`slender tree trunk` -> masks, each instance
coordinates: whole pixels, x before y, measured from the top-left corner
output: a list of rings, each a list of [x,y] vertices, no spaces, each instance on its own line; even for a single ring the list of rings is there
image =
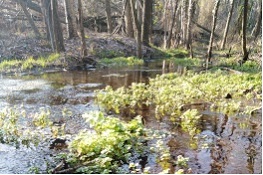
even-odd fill
[[[76,37],[78,37],[77,28],[77,24],[76,19],[74,13],[74,1],[72,0],[64,0],[65,12],[67,26],[68,38],[70,39]]]
[[[83,24],[83,15],[82,4],[82,0],[78,0],[78,8],[79,20],[79,24],[81,39],[81,56],[83,57],[87,56],[87,47],[85,39],[85,36]]]
[[[168,26],[168,18],[167,13],[168,5],[171,1],[172,0],[168,0],[166,1],[165,1],[163,13],[163,20],[162,18],[163,24],[164,37],[163,39],[164,43],[163,41],[164,45],[163,46],[165,50],[167,47],[167,36],[168,30],[167,32]]]
[[[216,25],[217,19],[217,15],[220,2],[220,0],[216,0],[215,3],[213,11],[213,22],[210,36],[209,47],[208,45],[207,60],[209,62],[211,62],[212,53],[212,49],[214,37],[214,33]]]
[[[141,27],[139,21],[141,21],[137,19],[138,15],[136,15],[135,6],[134,0],[130,0],[129,2],[130,2],[132,17],[134,26],[134,30],[136,34],[137,48],[136,52],[137,52],[136,54],[138,58],[142,58],[142,50],[141,35]],[[140,8],[138,4],[138,1],[137,3],[137,8],[139,8]],[[138,10],[140,9],[136,9]]]
[[[186,38],[187,36],[186,48],[188,51],[189,49],[191,53],[190,54],[191,57],[193,57],[193,55],[191,51],[193,50],[189,48],[193,47],[192,46],[192,20],[193,16],[194,2],[195,4],[194,0],[189,0],[188,15],[187,27],[187,31]]]
[[[134,38],[134,32],[133,28],[132,13],[130,3],[129,1],[131,0],[126,0],[125,16],[124,20],[125,18],[125,25],[126,33],[128,36],[129,37]]]
[[[142,38],[143,44],[149,46],[150,30],[151,25],[152,21],[152,10],[153,0],[143,0],[143,13],[142,30]]]
[[[51,1],[52,0],[41,0],[42,5],[42,9],[45,22],[46,26],[47,38],[49,40],[53,51],[55,51],[55,43],[54,34],[52,18]]]
[[[188,12],[187,14],[188,10],[188,0],[183,0],[182,3],[182,21],[183,25],[182,23],[183,31],[181,32],[183,32],[182,36],[183,44],[185,45],[187,41],[187,23],[188,19],[187,21],[188,15],[187,17]]]
[[[106,11],[107,21],[107,29],[108,33],[112,33],[113,29],[112,25],[111,10],[111,5],[110,0],[105,0]]]
[[[58,7],[57,0],[52,0],[51,3],[52,14],[53,30],[55,45],[55,51],[58,53],[64,51],[65,51],[64,42],[63,33],[61,25],[58,14]]]
[[[20,0],[21,1],[18,1],[22,8],[22,9],[26,16],[34,32],[36,37],[39,38],[41,35],[32,18],[31,17],[31,16],[27,9],[25,2],[24,2]]]
[[[221,43],[221,50],[225,49],[225,45],[228,32],[230,23],[232,17],[234,6],[234,0],[231,0],[231,2],[230,7],[231,5],[227,20],[223,36],[223,39]]]
[[[247,38],[246,37],[247,21],[248,5],[248,0],[244,0],[243,9],[243,13],[242,28],[242,46],[243,56],[242,63],[244,63],[248,60],[248,56],[249,54],[246,47],[246,42]]]
[[[176,14],[178,6],[178,1],[174,1],[176,2],[172,3],[173,8],[172,15],[172,20],[170,25],[167,39],[166,48],[170,48],[171,46],[171,41],[173,33],[174,25],[175,27],[175,22]]]
[[[254,40],[257,38],[260,33],[262,26],[262,0],[259,0],[259,13],[257,22],[252,32],[252,36],[254,36]]]

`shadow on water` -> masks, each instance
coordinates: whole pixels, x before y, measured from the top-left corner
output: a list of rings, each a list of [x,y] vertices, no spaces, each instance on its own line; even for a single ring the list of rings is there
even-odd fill
[[[128,86],[135,82],[148,83],[149,79],[155,77],[156,75],[171,72],[176,72],[183,74],[187,68],[159,62],[150,62],[143,66],[129,68],[107,69],[103,69],[84,71],[75,71],[46,73],[39,75],[30,75],[19,77],[2,77],[0,87],[0,108],[22,104],[29,113],[36,112],[38,108],[47,107],[51,110],[51,118],[54,123],[65,123],[65,133],[73,135],[87,126],[81,116],[86,111],[99,110],[97,106],[93,103],[94,97],[94,90],[103,88],[108,85],[112,86],[115,89],[122,86]],[[262,169],[261,164],[262,151],[261,124],[261,113],[255,115],[250,118],[246,118],[242,116],[229,116],[222,114],[215,113],[206,110],[206,106],[202,106],[200,110],[202,113],[201,121],[199,127],[201,131],[197,136],[195,150],[190,147],[192,141],[187,134],[181,130],[176,123],[172,123],[168,120],[157,121],[154,117],[153,111],[150,110],[140,111],[140,115],[144,116],[145,127],[168,131],[172,134],[167,140],[167,144],[170,148],[171,158],[169,163],[172,171],[176,169],[170,162],[175,162],[178,155],[182,155],[189,158],[188,166],[192,168],[191,173],[230,173],[234,174],[245,173],[261,173]],[[42,146],[41,150],[15,150],[11,147],[0,143],[0,173],[28,173],[28,169],[33,166],[43,167],[41,172],[45,172],[46,166],[43,165],[46,159],[50,159],[51,150],[46,150],[46,146]],[[142,166],[146,166],[150,161],[150,157],[144,157],[141,162]],[[65,117],[60,113],[65,108],[72,112],[69,116]],[[23,163],[19,165],[18,161]],[[24,155],[32,155],[28,157]]]

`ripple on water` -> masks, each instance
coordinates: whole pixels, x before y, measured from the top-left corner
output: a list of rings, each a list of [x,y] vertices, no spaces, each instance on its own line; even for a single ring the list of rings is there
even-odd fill
[[[51,160],[51,158],[48,152],[50,153],[51,152],[46,149],[42,148],[34,149],[25,148],[17,149],[15,147],[8,145],[4,144],[0,144],[0,174],[24,174],[29,173],[30,168],[36,166],[40,168],[40,172],[43,173],[47,173],[45,172],[46,168],[46,160]]]

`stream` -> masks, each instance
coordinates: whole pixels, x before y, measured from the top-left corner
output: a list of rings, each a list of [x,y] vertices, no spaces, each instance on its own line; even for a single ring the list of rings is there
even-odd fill
[[[51,113],[50,119],[54,123],[65,123],[65,135],[70,137],[78,133],[80,130],[88,127],[81,115],[86,112],[100,110],[98,106],[94,103],[94,90],[101,89],[109,85],[115,89],[122,86],[128,86],[134,82],[148,82],[149,77],[153,78],[158,74],[169,72],[177,72],[182,73],[183,67],[179,66],[165,72],[162,69],[161,65],[156,63],[152,63],[146,66],[139,66],[127,68],[113,69],[101,69],[81,71],[47,72],[42,74],[13,76],[0,76],[0,108],[9,107],[23,107],[29,116],[41,109],[49,109]],[[261,128],[262,122],[261,111],[249,118],[245,118],[241,116],[229,116],[218,113],[214,113],[206,109],[205,106],[198,106],[202,111],[201,124],[200,128],[201,132],[198,136],[198,140],[196,149],[191,149],[187,133],[179,132],[167,119],[157,122],[153,115],[145,114],[145,126],[149,128],[168,131],[174,134],[166,139],[172,157],[175,161],[179,154],[189,158],[188,164],[193,174],[223,173],[228,174],[262,174],[262,137]],[[0,174],[24,174],[29,173],[32,167],[38,167],[40,173],[45,173],[46,169],[50,166],[48,162],[54,162],[54,157],[60,150],[49,149],[49,143],[42,142],[39,146],[32,149],[24,147],[17,149],[14,146],[0,143]],[[71,111],[68,113],[63,113],[60,111]]]

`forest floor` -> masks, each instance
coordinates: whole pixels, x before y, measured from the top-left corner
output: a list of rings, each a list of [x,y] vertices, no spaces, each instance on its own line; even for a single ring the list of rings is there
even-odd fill
[[[6,59],[25,59],[29,57],[37,58],[38,57],[47,55],[52,53],[52,49],[47,41],[43,39],[37,39],[26,34],[8,33],[0,32],[0,61]],[[86,40],[88,52],[88,56],[99,58],[110,58],[123,56],[125,57],[134,56],[136,53],[136,43],[135,39],[130,38],[118,35],[112,35],[105,33],[90,33],[86,34]],[[65,56],[73,58],[81,58],[81,42],[79,38],[74,38],[65,40]],[[143,57],[154,57],[157,50],[147,46],[143,46]]]
[[[88,56],[82,59],[81,54],[81,42],[79,38],[69,39],[65,40],[65,52],[60,54],[60,59],[53,63],[49,63],[45,69],[52,69],[54,68],[71,70],[80,69],[84,69],[88,66],[97,62],[97,60],[104,58],[129,57],[136,55],[136,43],[135,39],[119,35],[111,35],[107,33],[98,33],[86,32],[85,36],[87,45]],[[41,57],[44,58],[52,54],[52,49],[48,42],[44,39],[36,39],[31,34],[21,33],[14,33],[1,31],[0,34],[0,62],[7,60],[25,60],[31,57],[36,60]],[[164,51],[155,47],[142,46],[142,53],[144,60],[157,59],[163,58],[167,56],[174,57],[178,56],[174,55],[174,51],[168,50]],[[232,57],[230,56],[237,58],[236,62],[242,58],[241,50],[237,48],[234,44],[229,44],[232,49],[220,51],[215,46],[215,50],[213,52],[213,65],[217,64],[218,60],[223,60],[220,58]],[[195,58],[200,58],[204,64],[205,61],[206,45],[194,40],[193,47],[193,54]],[[255,47],[248,46],[251,51],[250,54],[250,59],[255,60],[261,65],[261,50]],[[188,55],[183,55],[184,57]]]

